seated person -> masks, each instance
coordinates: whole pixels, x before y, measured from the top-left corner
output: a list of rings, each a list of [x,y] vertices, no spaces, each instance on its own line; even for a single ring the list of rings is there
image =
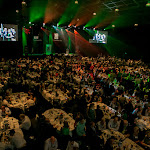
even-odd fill
[[[107,129],[106,128],[106,122],[104,117],[100,120],[102,121],[97,122],[97,127],[99,131]]]
[[[104,115],[103,116],[103,111],[101,109],[99,105],[97,105],[97,109],[95,110],[96,114],[96,122],[100,121]]]
[[[121,102],[121,106],[124,106],[126,102],[126,96],[125,98],[123,93],[119,99],[120,104]]]
[[[130,136],[129,138],[134,141],[134,142],[139,143],[142,137],[141,138],[141,133],[138,126],[135,126],[133,129],[133,131]]]
[[[100,139],[97,133],[96,127],[94,122],[90,122],[90,126],[87,126],[87,134],[86,139],[88,143],[88,145],[89,145],[91,149],[96,150],[97,150],[101,147],[99,147]]]
[[[57,150],[58,146],[58,144],[57,139],[53,136],[50,137],[52,138],[49,138],[45,141],[44,150]]]
[[[115,139],[116,138],[112,137],[111,138],[107,140],[104,146],[104,150],[113,150],[113,145],[115,141]]]
[[[20,114],[19,117],[21,121],[20,128],[24,130],[29,130],[31,126],[31,122],[29,118],[29,117],[24,114]]]
[[[25,147],[26,146],[26,142],[23,136],[23,135],[18,132],[16,132],[12,129],[11,131],[10,129],[10,142],[13,148],[15,148],[20,149]]]
[[[119,132],[120,132],[126,136],[124,137],[129,137],[130,135],[130,129],[128,125],[128,121],[126,120],[122,120],[120,124]]]
[[[5,117],[7,115],[11,115],[11,112],[9,108],[4,106],[2,106],[0,110],[0,116]]]
[[[83,119],[81,118],[84,118],[82,114],[79,112],[78,112],[75,118],[75,127],[77,123],[81,120]]]
[[[66,150],[78,150],[79,148],[79,144],[72,138],[71,138],[68,143],[67,148]]]
[[[86,131],[85,133],[86,124],[85,126],[86,121],[83,119],[80,121],[79,121],[76,127],[76,132],[78,136],[86,136]]]
[[[148,107],[145,111],[145,116],[150,116],[150,107]]]
[[[62,131],[62,135],[67,136],[69,135],[69,127],[68,122],[64,121],[64,126],[61,131]]]
[[[117,116],[113,119],[110,119],[109,123],[108,121],[108,127],[111,131],[112,130],[118,131],[120,126],[120,121],[118,121],[118,117]]]
[[[94,108],[94,104],[90,104],[88,112],[88,116],[90,120],[91,121],[95,121],[96,117],[96,113]]]
[[[117,98],[118,97],[114,97],[110,104],[110,107],[116,110],[117,110],[118,105]]]

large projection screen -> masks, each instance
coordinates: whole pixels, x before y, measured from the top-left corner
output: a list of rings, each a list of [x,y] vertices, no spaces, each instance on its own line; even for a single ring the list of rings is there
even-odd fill
[[[89,43],[101,43],[106,44],[107,43],[108,33],[107,31],[96,31],[95,36],[94,34],[93,39],[89,39]]]
[[[8,24],[2,24],[1,22],[0,31],[0,41],[18,41],[18,25]]]

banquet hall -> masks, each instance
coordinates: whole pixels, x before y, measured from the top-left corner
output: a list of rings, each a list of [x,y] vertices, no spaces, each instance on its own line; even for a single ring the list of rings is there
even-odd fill
[[[66,0],[62,1],[58,0],[15,0],[8,2],[2,0],[0,3],[1,21],[0,34],[0,135],[0,150],[150,150],[150,69],[149,40],[148,36],[150,33],[149,27],[150,23],[150,1],[146,0],[83,0]]]

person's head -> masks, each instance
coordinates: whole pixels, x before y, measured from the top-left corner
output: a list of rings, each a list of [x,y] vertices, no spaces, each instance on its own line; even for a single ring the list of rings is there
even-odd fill
[[[5,112],[5,107],[4,104],[1,108],[2,112]]]
[[[25,114],[20,114],[19,117],[21,121],[25,119]]]
[[[126,126],[128,126],[128,121],[127,120],[123,120],[124,126],[128,127]]]
[[[116,138],[112,136],[109,140],[108,138],[108,144],[113,145],[115,139]]]
[[[56,141],[55,137],[53,136],[51,136],[50,140],[52,144]]]
[[[94,104],[91,104],[89,108],[90,109],[94,109]]]
[[[95,123],[94,122],[90,122],[91,127],[95,127]]]
[[[88,97],[88,95],[89,94],[85,93],[85,97]]]
[[[79,113],[78,111],[77,116],[80,117],[81,115],[80,111]]]
[[[135,134],[136,133],[139,133],[139,127],[135,126],[133,130]]]
[[[101,106],[97,105],[97,109],[100,109],[100,107]]]
[[[150,137],[150,130],[146,131],[146,135],[149,139]]]
[[[117,116],[114,118],[114,122],[117,122],[118,121],[118,117]]]
[[[82,124],[84,124],[84,119],[81,119],[80,122]]]
[[[113,99],[114,104],[115,103],[117,102],[117,98],[115,96]]]
[[[70,127],[69,126],[67,121],[64,121],[64,127],[66,128]]]
[[[105,123],[105,119],[104,116],[101,120],[101,123]]]

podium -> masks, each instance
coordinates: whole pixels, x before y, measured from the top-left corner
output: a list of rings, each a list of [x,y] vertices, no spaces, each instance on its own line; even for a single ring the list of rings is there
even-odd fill
[[[48,55],[52,54],[52,45],[50,44],[46,44],[46,55]]]

